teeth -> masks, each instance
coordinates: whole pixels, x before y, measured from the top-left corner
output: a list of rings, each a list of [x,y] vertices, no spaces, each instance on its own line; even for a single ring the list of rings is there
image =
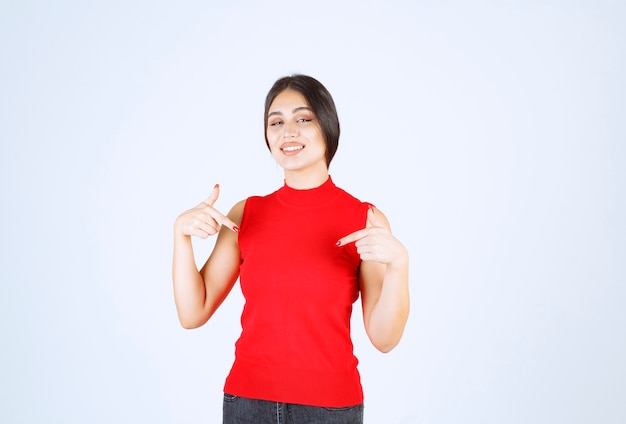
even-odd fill
[[[288,146],[290,147],[285,147],[284,146],[283,151],[287,151],[289,152],[299,150],[303,148],[303,146]]]

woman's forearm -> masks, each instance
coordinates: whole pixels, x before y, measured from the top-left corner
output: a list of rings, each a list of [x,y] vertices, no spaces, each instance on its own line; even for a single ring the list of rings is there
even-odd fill
[[[174,248],[172,272],[174,291],[174,297],[178,316],[182,326],[186,328],[195,328],[203,324],[206,320],[204,317],[204,307],[206,296],[206,288],[202,277],[196,266],[192,244],[190,236],[176,234],[174,237]]]
[[[376,303],[371,312],[369,326],[369,335],[372,342],[376,348],[383,352],[388,352],[394,348],[399,342],[402,336],[408,318],[410,306],[408,280],[408,255],[393,263],[387,265],[384,276],[381,291]]]

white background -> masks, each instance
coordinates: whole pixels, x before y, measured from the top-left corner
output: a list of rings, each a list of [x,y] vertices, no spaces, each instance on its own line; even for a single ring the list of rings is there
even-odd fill
[[[283,177],[264,146],[262,116],[264,96],[276,78],[296,72],[310,74],[323,82],[335,97],[342,125],[340,148],[330,170],[335,182],[361,199],[375,203],[389,218],[395,233],[411,252],[412,311],[402,343],[388,355],[379,354],[367,341],[356,311],[353,335],[366,395],[366,423],[626,423],[626,261],[625,34],[626,9],[620,1],[240,1],[4,1],[0,4],[0,248],[0,421],[4,423],[216,423],[221,421],[221,387],[232,362],[242,300],[238,288],[208,324],[194,331],[182,330],[176,318],[171,287],[172,224],[179,213],[203,200],[216,182],[223,188],[216,206],[224,211],[248,195],[269,193],[282,185]],[[211,241],[195,243],[200,262],[212,247]]]

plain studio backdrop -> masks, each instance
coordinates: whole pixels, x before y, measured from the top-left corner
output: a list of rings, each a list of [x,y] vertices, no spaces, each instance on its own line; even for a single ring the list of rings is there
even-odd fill
[[[1,192],[0,313],[0,422],[9,423],[220,423],[223,381],[232,363],[243,299],[238,286],[210,322],[198,330],[183,330],[177,320],[171,286],[172,226],[177,215],[205,199],[216,182],[222,189],[216,207],[225,212],[237,201],[251,195],[268,193],[283,185],[283,175],[263,144],[263,96],[277,78],[294,73],[308,73],[323,82],[335,97],[342,126],[340,146],[330,171],[337,185],[382,209],[411,254],[412,312],[401,344],[386,356],[373,349],[365,335],[357,302],[352,326],[365,394],[365,423],[626,423],[626,255],[625,6],[619,1],[391,1],[99,1],[3,1],[0,6],[0,188]],[[195,241],[198,262],[204,261],[215,240]],[[294,217],[293,231],[306,224]]]

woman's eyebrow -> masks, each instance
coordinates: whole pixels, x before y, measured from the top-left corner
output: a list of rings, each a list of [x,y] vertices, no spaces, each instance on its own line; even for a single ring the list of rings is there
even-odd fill
[[[292,113],[296,113],[303,110],[311,111],[312,113],[312,109],[310,107],[306,106],[303,106],[293,109]],[[280,111],[273,111],[268,114],[268,118],[271,116],[278,115],[282,115],[284,114]]]

